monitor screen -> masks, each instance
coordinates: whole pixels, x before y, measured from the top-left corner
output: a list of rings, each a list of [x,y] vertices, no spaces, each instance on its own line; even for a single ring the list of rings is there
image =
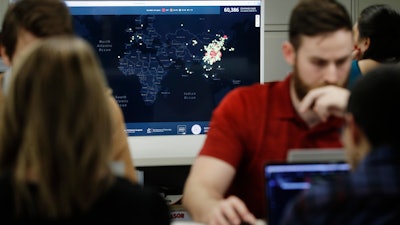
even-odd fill
[[[114,96],[122,109],[126,123],[126,128],[134,159],[144,154],[170,157],[186,155],[194,156],[200,149],[209,128],[209,122],[212,112],[226,94],[235,87],[263,82],[263,24],[263,4],[261,0],[245,1],[230,0],[220,1],[209,0],[199,1],[183,0],[147,1],[65,1],[72,15],[76,34],[89,41],[98,54]]]

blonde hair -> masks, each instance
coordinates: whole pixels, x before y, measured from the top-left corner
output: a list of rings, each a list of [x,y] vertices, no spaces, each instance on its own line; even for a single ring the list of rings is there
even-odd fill
[[[112,132],[111,117],[108,103],[107,86],[104,76],[97,58],[90,45],[82,39],[74,37],[53,37],[40,42],[35,46],[19,61],[13,69],[13,79],[10,91],[6,98],[0,125],[0,168],[2,172],[11,171],[13,176],[17,212],[43,216],[52,218],[67,216],[87,210],[95,200],[109,185],[112,177],[109,166]],[[38,189],[37,198],[27,189],[32,182],[32,178]]]

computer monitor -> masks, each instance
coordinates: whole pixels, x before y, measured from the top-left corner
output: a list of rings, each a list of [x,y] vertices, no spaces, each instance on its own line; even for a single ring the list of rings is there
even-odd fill
[[[263,82],[263,55],[264,13],[262,0],[206,0],[194,1],[188,0],[146,1],[65,1],[72,15],[76,34],[89,41],[98,54],[114,96],[123,111],[131,150],[136,165],[152,163],[161,164],[187,164],[199,152],[207,133],[212,112],[226,94],[233,89],[240,86]],[[167,159],[184,159],[172,162]],[[157,163],[154,158],[160,159]]]

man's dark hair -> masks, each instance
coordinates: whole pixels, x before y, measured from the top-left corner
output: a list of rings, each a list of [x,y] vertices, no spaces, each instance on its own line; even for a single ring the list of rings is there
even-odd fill
[[[314,36],[328,34],[343,29],[350,31],[352,31],[352,23],[349,14],[343,5],[333,0],[301,0],[292,11],[289,23],[289,39],[295,50],[299,48],[301,44],[301,35],[310,36]]]
[[[400,147],[400,138],[399,134],[400,122],[400,103],[399,99],[400,93],[400,65],[388,64],[377,67],[369,72],[357,82],[351,92],[347,108],[347,111],[353,114],[354,120],[363,131],[367,137],[371,145],[375,148],[384,145],[395,147]]]
[[[31,33],[37,37],[41,38],[59,35],[72,35],[73,31],[72,18],[67,7],[63,1],[59,0],[18,0],[11,3],[5,15],[2,26],[2,44],[5,48],[5,52],[11,59],[14,55],[17,42],[17,38],[20,30],[23,29]]]
[[[363,58],[375,60],[379,62],[396,62],[400,61],[400,13],[387,5],[381,4],[372,5],[362,10],[357,22],[359,34],[359,38],[370,38],[370,45],[363,55]]]

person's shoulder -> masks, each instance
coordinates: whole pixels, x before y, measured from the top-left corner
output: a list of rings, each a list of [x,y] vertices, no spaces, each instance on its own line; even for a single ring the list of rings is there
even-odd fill
[[[7,218],[12,215],[14,209],[13,204],[14,206],[14,193],[12,185],[12,178],[11,173],[6,172],[8,173],[2,173],[0,176],[0,214],[4,219]]]
[[[259,103],[265,101],[265,99],[270,98],[267,96],[272,96],[281,95],[281,94],[289,91],[289,86],[287,81],[283,81],[274,81],[263,83],[259,83],[247,86],[239,87],[236,90],[232,91],[231,95],[235,96],[235,98],[239,99],[241,98],[251,102],[257,102]]]
[[[333,204],[339,204],[348,200],[348,199],[352,194],[350,176],[346,175],[342,175],[344,176],[339,176],[335,178],[327,180],[321,180],[312,184],[310,188],[302,193],[299,198],[300,202],[302,202],[310,208],[318,209],[322,209],[330,206]]]
[[[234,96],[241,96],[245,98],[248,97],[252,98],[256,98],[257,96],[261,97],[265,97],[268,93],[271,90],[282,82],[278,81],[274,82],[262,83],[257,83],[249,85],[243,86],[238,87],[232,90],[229,95]]]
[[[284,213],[283,222],[282,224],[324,224],[331,215],[336,215],[340,213],[341,209],[336,209],[336,211],[333,211],[336,206],[337,206],[336,201],[340,200],[341,202],[344,198],[337,198],[335,188],[329,185],[334,185],[334,183],[326,182],[311,186],[311,188],[301,192],[295,199],[288,204]]]
[[[243,86],[237,87],[229,92],[222,100],[218,107],[215,111],[220,111],[218,110],[225,109],[221,111],[226,112],[226,108],[231,108],[234,110],[232,110],[237,116],[240,112],[236,110],[239,109],[248,108],[245,106],[249,105],[251,106],[255,104],[259,104],[264,99],[266,95],[265,93],[265,89],[264,85],[258,83],[256,84],[249,85],[247,86]]]
[[[226,112],[226,108],[231,108],[235,115],[239,115],[241,108],[243,113],[247,114],[249,112],[243,109],[250,109],[252,113],[263,113],[253,109],[265,110],[266,108],[262,106],[266,106],[268,101],[270,95],[271,96],[280,95],[277,93],[281,93],[280,88],[279,88],[283,82],[279,81],[277,82],[259,83],[243,86],[238,87],[229,92],[222,100],[218,107],[216,111],[221,111]]]
[[[236,91],[243,92],[255,92],[264,91],[274,87],[283,83],[283,81],[272,81],[270,82],[260,83],[256,83],[249,85],[241,86],[235,89]]]

